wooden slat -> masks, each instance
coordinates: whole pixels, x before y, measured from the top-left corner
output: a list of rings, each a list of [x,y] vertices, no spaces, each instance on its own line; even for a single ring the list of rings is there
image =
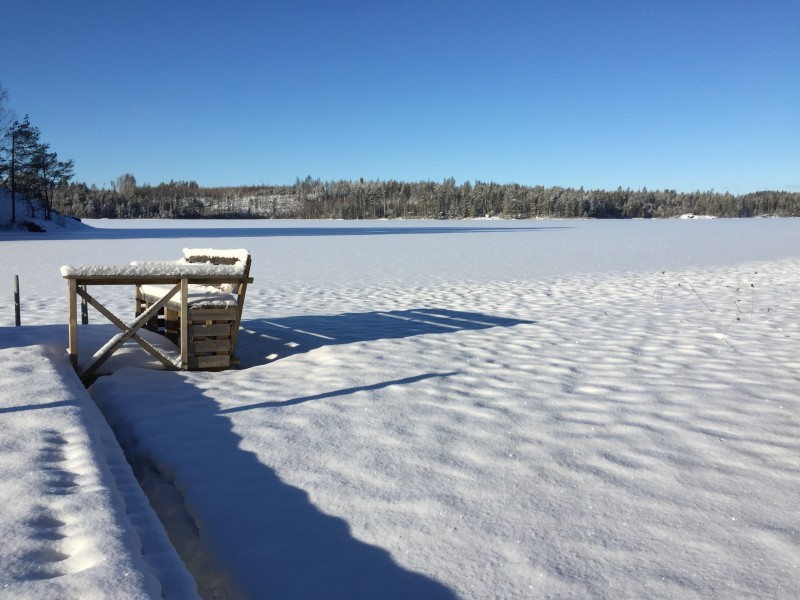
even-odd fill
[[[211,355],[211,356],[189,357],[189,368],[192,369],[221,368],[230,367],[230,357],[227,355]]]
[[[236,321],[232,331],[231,346],[232,344],[232,352],[235,352],[241,320],[246,294],[247,284],[253,282],[249,275],[252,259],[248,254],[245,265],[245,271],[246,279],[239,284],[237,291]]]
[[[233,306],[214,308],[210,307],[206,308],[189,307],[193,311],[199,310],[206,311],[214,311],[219,315],[227,313],[232,315],[236,315],[236,305],[231,305]],[[180,301],[173,298],[166,306],[177,312],[181,311]],[[143,296],[150,304],[157,301],[162,297],[158,295],[148,295]]]
[[[210,339],[206,340],[195,340],[189,343],[194,354],[199,354],[211,352],[221,352],[230,353],[231,346],[229,339],[219,340]]]
[[[74,280],[80,285],[130,285],[165,284],[177,285],[184,276],[192,284],[197,283],[205,285],[238,284],[242,282],[252,283],[252,278],[233,275],[228,276],[191,273],[187,273],[182,276],[170,275],[111,275],[107,274],[97,275],[68,275],[63,277],[68,280]]]
[[[128,326],[101,304],[86,291],[79,288],[77,293],[83,298],[111,322],[124,332],[127,330]],[[130,336],[151,355],[168,368],[175,368],[174,360],[154,347],[136,333]],[[124,333],[119,333],[117,337],[124,335]]]
[[[188,313],[188,279],[182,279],[180,284],[181,296],[181,301],[180,314],[182,317],[180,321],[180,336],[181,362],[182,368],[189,368],[188,359],[189,355],[188,342],[188,321],[187,317]]]
[[[236,307],[232,307],[230,308],[191,308],[190,317],[192,321],[214,320],[227,319],[233,321],[236,316]]]
[[[68,284],[68,352],[73,368],[78,368],[78,346],[77,323],[77,284],[75,280],[70,280]]]
[[[122,325],[125,329],[122,335],[114,338],[114,343],[106,345],[103,349],[94,355],[92,364],[80,374],[81,379],[85,381],[118,349],[129,339],[154,315],[160,310],[163,306],[178,290],[178,286],[175,286],[162,300],[153,305],[135,319],[129,326],[123,323]],[[97,309],[103,311],[104,317],[111,313],[101,305],[85,291],[78,288],[76,291]],[[117,323],[122,322],[115,318]]]
[[[193,324],[189,326],[189,333],[190,337],[211,336],[230,336],[231,332],[231,323],[224,323],[202,324],[201,325]]]

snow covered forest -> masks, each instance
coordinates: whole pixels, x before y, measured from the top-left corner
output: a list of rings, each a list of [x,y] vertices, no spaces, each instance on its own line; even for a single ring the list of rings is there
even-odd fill
[[[26,217],[49,220],[67,215],[83,218],[167,218],[374,219],[409,219],[499,217],[511,219],[594,218],[669,218],[689,213],[721,217],[800,216],[800,192],[762,191],[741,195],[711,191],[680,192],[670,189],[652,191],[647,189],[587,190],[583,188],[534,186],[480,181],[457,183],[453,177],[441,181],[353,180],[324,181],[307,176],[291,185],[267,185],[220,187],[201,187],[195,180],[139,185],[134,175],[126,173],[101,186],[74,181],[74,160],[61,160],[42,139],[39,129],[26,117],[21,121],[13,119],[13,112],[6,107],[7,93],[0,85],[0,188],[9,191],[10,222],[17,221],[15,197],[26,198]]]
[[[13,119],[13,112],[6,107],[8,93],[0,85],[0,187],[10,192],[10,198],[26,197],[26,217],[50,219],[55,215],[68,215],[83,218],[168,218],[405,219],[500,217],[511,219],[596,218],[668,218],[689,213],[721,217],[800,216],[800,192],[762,191],[740,195],[713,191],[679,192],[673,189],[656,190],[640,189],[593,190],[477,181],[457,183],[453,177],[442,181],[352,180],[324,181],[307,176],[291,185],[267,185],[202,188],[196,181],[171,181],[167,183],[138,185],[134,174],[126,173],[101,186],[74,181],[74,160],[61,160],[42,139],[39,129],[26,117],[21,121]],[[15,201],[9,201],[12,222],[16,221]]]
[[[194,180],[137,186],[134,175],[125,174],[105,188],[76,183],[62,186],[53,194],[53,203],[58,212],[84,218],[300,218],[304,219],[451,218],[497,217],[527,219],[532,218],[667,218],[689,213],[726,217],[800,216],[800,193],[768,191],[737,195],[712,191],[680,192],[673,190],[591,190],[475,181],[457,184],[455,180],[411,182],[364,180],[323,181],[309,177],[297,179],[294,185],[276,186],[269,185],[209,188],[199,186]]]

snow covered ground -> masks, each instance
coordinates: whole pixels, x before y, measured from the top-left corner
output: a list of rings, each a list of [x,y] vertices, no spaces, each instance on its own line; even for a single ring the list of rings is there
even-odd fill
[[[176,547],[205,597],[350,598],[664,598],[793,597],[800,588],[800,357],[800,220],[691,220],[668,221],[266,222],[93,221],[92,229],[42,233],[0,232],[0,282],[20,274],[24,327],[14,329],[11,303],[0,311],[0,478],[0,597],[104,597],[113,588],[119,597],[191,597],[194,584],[177,560]],[[165,373],[134,345],[109,361],[110,374],[84,393],[66,362],[66,288],[59,265],[177,258],[186,247],[249,248],[254,262],[239,344],[240,369],[222,372]],[[104,413],[168,531],[169,545],[95,405]],[[133,314],[132,290],[112,288],[95,291],[112,309]],[[93,312],[91,325],[80,328],[83,351],[114,332]]]

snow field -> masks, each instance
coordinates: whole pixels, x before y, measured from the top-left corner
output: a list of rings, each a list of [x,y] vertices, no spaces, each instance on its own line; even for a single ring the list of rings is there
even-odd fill
[[[161,395],[132,391],[144,375],[131,370],[103,380],[94,393],[115,426],[135,435],[148,460],[174,479],[213,554],[249,594],[289,595],[300,587],[309,598],[336,590],[401,598],[409,589],[380,587],[397,569],[424,575],[438,598],[441,584],[461,597],[699,597],[755,594],[780,598],[796,586],[798,575],[796,505],[800,488],[796,350],[799,262],[671,273],[576,275],[543,282],[510,281],[401,288],[392,283],[369,288],[294,288],[310,315],[245,320],[241,341],[244,369],[216,374],[147,372],[146,378]],[[355,555],[340,549],[354,543],[387,550],[395,564],[360,588],[349,579]],[[346,521],[350,536],[319,535],[301,524],[316,519]],[[257,307],[269,302],[278,315],[275,290],[259,290],[249,299],[251,315],[268,314]],[[320,543],[335,545],[334,555],[316,554]],[[297,492],[303,503],[273,500]],[[265,562],[276,566],[275,572],[257,568]],[[274,519],[290,523],[276,531]]]
[[[137,232],[117,222],[87,240],[19,241],[0,270],[22,269],[27,322],[54,323],[46,338],[55,349],[66,342],[66,287],[52,264],[86,262],[89,247],[109,263],[166,258],[185,246],[248,247],[254,260],[238,351],[243,363],[237,371],[178,373],[161,372],[135,345],[113,359],[113,375],[101,378],[91,389],[204,596],[215,597],[549,598],[791,597],[800,584],[799,500],[800,360],[797,356],[800,298],[800,238],[795,221],[715,221],[654,223],[462,224],[380,224],[272,224],[203,232],[193,224],[156,223]],[[113,310],[132,312],[131,290],[111,288],[100,294]],[[82,353],[114,328],[95,323],[81,330]],[[38,442],[18,439],[35,470],[47,470]],[[120,533],[125,550],[102,555],[121,566],[136,545]],[[58,415],[48,427],[66,439],[71,426]],[[162,580],[149,565],[140,563],[138,574]],[[4,331],[5,349],[25,347]],[[27,392],[15,391],[14,406],[29,402]],[[81,512],[80,520],[90,528],[96,517]]]
[[[24,345],[0,348],[0,372],[4,381],[0,395],[0,418],[2,425],[0,440],[0,503],[3,507],[0,532],[3,545],[0,596],[12,598],[67,598],[92,597],[115,598],[192,598],[195,587],[153,515],[112,433],[60,351],[39,344],[57,342],[19,329],[4,332],[4,337],[12,335]]]

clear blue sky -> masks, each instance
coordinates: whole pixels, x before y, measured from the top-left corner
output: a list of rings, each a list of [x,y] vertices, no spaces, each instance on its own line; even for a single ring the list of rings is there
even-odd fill
[[[202,185],[285,184],[308,175],[325,179],[473,180],[612,189],[619,187],[744,192],[766,189],[800,191],[800,0],[501,0],[229,1],[3,0],[0,42],[0,82],[19,118],[27,112],[60,158],[75,159],[76,180],[102,185],[129,171],[140,184],[193,179]]]

